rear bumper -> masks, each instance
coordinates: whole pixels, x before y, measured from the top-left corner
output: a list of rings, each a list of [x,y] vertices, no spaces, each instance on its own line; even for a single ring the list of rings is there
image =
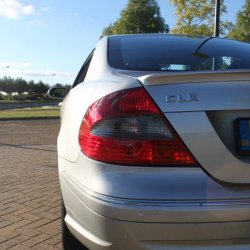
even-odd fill
[[[207,225],[207,223],[199,224],[191,224],[187,225],[183,224],[177,224],[173,225],[169,224],[155,224],[151,225],[142,223],[134,223],[122,221],[114,221],[108,218],[96,215],[85,213],[85,216],[90,216],[94,224],[98,224],[103,229],[109,233],[109,234],[96,235],[78,223],[71,217],[67,215],[65,220],[70,230],[75,237],[91,250],[98,250],[109,249],[118,250],[116,249],[127,250],[129,249],[138,250],[148,249],[153,250],[181,250],[202,250],[206,249],[215,250],[250,250],[250,238],[233,238],[228,229],[235,231],[244,226],[246,231],[250,229],[250,223],[241,224],[237,223],[222,224],[216,223]],[[210,230],[213,234],[209,233],[209,238],[207,235]]]
[[[72,233],[85,245],[91,249],[160,249],[219,249],[250,249],[250,204],[248,200],[239,200],[230,204],[227,201],[207,204],[199,202],[155,202],[127,199],[121,199],[101,195],[85,188],[66,172],[62,172],[60,178],[64,200],[67,212],[65,220]]]

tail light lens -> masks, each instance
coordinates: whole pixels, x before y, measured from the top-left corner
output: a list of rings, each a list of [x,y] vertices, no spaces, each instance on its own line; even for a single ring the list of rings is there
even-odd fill
[[[196,162],[186,147],[151,98],[143,88],[136,88],[127,90],[116,92],[101,98],[90,106],[86,113],[80,128],[79,135],[79,142],[82,152],[87,156],[95,160],[112,164],[133,165],[148,165],[169,166],[192,165],[196,165]]]

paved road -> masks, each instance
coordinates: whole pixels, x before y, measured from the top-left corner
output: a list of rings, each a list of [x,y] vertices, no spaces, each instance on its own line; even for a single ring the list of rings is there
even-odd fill
[[[0,110],[13,109],[29,108],[40,107],[49,106],[53,106],[58,107],[58,103],[60,102],[42,102],[40,103],[32,102],[30,103],[9,103],[11,104],[7,103],[8,104],[4,103],[1,103],[0,108]]]
[[[13,121],[0,121],[0,222],[0,249],[47,249],[61,249],[60,212],[60,191],[57,174],[56,141],[59,125],[59,120],[53,120]]]

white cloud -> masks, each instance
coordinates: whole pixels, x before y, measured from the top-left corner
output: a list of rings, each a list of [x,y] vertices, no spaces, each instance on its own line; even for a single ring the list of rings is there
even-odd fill
[[[52,10],[48,7],[42,7],[41,6],[40,11],[45,12]]]
[[[39,70],[29,70],[31,71],[26,70],[28,71],[23,71],[15,72],[15,76],[18,76],[28,80],[36,80],[34,81],[40,80],[44,81],[44,82],[49,84],[52,85],[56,83],[68,84],[72,84],[76,76],[76,73],[74,72],[57,71]]]
[[[33,70],[29,71],[23,71],[19,73],[23,73],[21,74],[28,76],[32,76],[36,77],[38,76],[43,77],[47,77],[52,76],[52,73],[54,77],[58,76],[59,77],[63,77],[70,78],[75,77],[76,73],[71,72],[57,71],[59,72],[45,71],[36,71]]]
[[[28,15],[34,13],[35,9],[34,6],[30,5],[24,5],[19,2],[19,0],[0,0],[0,16],[3,16],[9,19],[17,19],[22,15]]]
[[[26,80],[34,80],[36,81],[41,80],[47,83],[52,84],[52,80],[55,84],[57,82],[65,84],[65,83],[70,84],[72,83],[76,76],[77,72],[69,71],[55,71],[57,70],[40,69],[39,64],[35,62],[34,63],[26,62],[4,61],[0,61],[0,78],[7,76],[10,77],[16,78],[20,77]]]
[[[0,62],[0,68],[7,68],[5,67],[12,68],[24,68],[33,67],[37,65],[37,63],[21,62],[15,62],[11,61],[13,62]]]

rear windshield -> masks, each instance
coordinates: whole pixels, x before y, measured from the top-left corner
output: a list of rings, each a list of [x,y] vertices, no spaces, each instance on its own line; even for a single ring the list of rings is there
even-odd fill
[[[109,64],[115,68],[128,70],[171,71],[188,71],[213,70],[250,69],[250,44],[233,40],[217,38],[191,37],[185,36],[163,35],[158,34],[156,35],[138,35],[114,36],[109,38],[108,56]]]

